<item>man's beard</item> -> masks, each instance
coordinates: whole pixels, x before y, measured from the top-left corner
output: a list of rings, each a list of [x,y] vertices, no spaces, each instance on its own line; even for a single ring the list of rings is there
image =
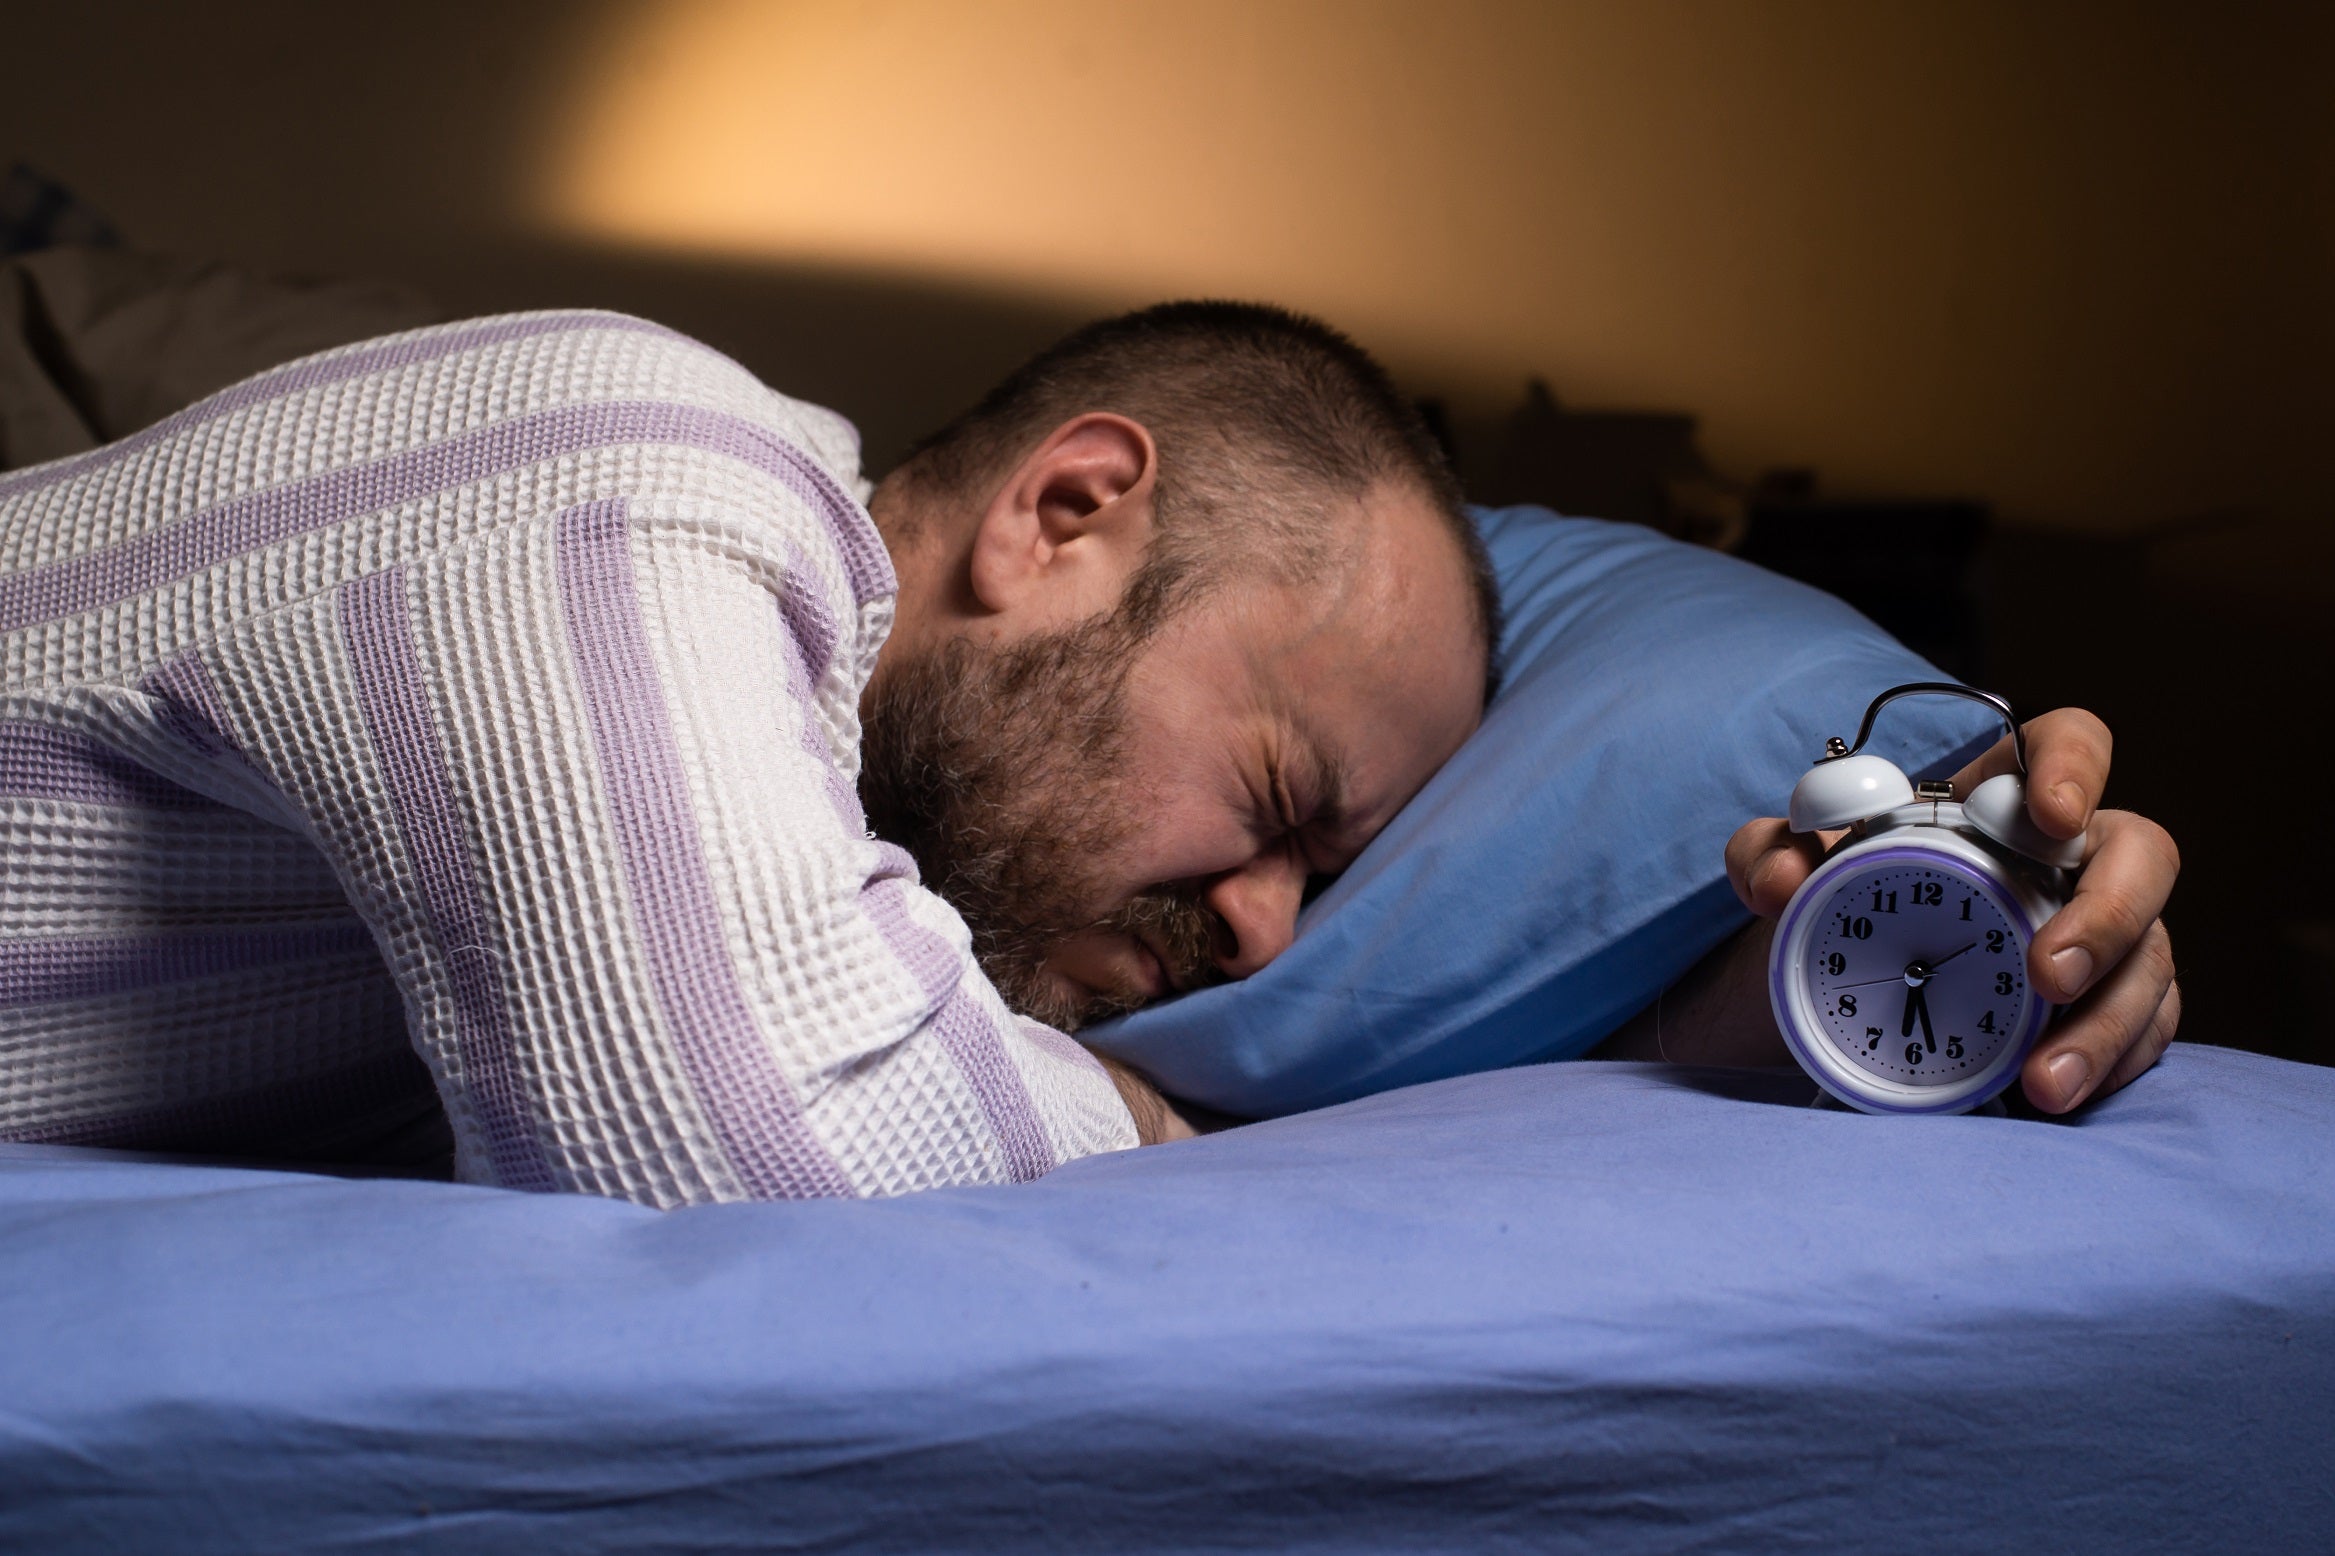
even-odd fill
[[[1190,988],[1221,980],[1213,955],[1219,921],[1187,890],[1157,888],[1109,912],[1095,906],[1107,893],[1105,865],[1140,828],[1140,801],[1120,771],[1127,741],[1126,686],[1143,639],[1117,615],[991,651],[957,638],[922,660],[887,666],[865,708],[860,793],[873,831],[915,856],[924,880],[967,921],[977,961],[1012,1008],[1065,1031],[1144,1004],[1144,996],[1064,991],[1041,968],[1048,955],[1083,930],[1126,933],[1155,948],[1172,987]]]

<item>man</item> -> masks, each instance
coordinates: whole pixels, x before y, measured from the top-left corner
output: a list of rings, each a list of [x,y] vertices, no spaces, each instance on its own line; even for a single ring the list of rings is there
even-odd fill
[[[1181,304],[1092,327],[1039,358],[867,494],[848,429],[678,337],[610,316],[538,316],[428,332],[296,363],[99,453],[0,479],[0,619],[9,677],[0,719],[9,992],[0,1019],[0,1136],[340,1155],[425,1151],[440,1101],[465,1178],[653,1202],[904,1189],[1033,1176],[1070,1157],[1188,1131],[1135,1076],[1106,1074],[1057,1030],[1210,978],[1245,976],[1287,946],[1308,879],[1342,869],[1475,727],[1497,618],[1484,563],[1433,447],[1376,365],[1340,336],[1271,309]],[[2052,993],[2103,992],[2053,1036],[2113,1085],[2160,1050],[2177,1006],[2141,944],[2171,879],[2142,823],[2107,823],[2084,893],[2037,950],[2087,949],[2092,974],[2037,973]],[[2090,815],[2105,775],[2104,731],[2075,717],[2035,729],[2039,821],[2062,830]],[[1702,983],[1710,1033],[1756,1037],[1760,1022],[1725,975],[1756,951],[1747,938]],[[1742,886],[1767,909],[1796,859],[1756,827],[1738,839]]]

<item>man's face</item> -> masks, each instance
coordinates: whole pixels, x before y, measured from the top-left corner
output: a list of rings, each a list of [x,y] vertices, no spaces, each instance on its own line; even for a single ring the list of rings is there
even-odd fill
[[[1386,487],[1355,503],[1349,553],[1305,587],[1227,581],[1138,643],[1117,616],[984,649],[961,638],[884,678],[867,708],[862,789],[877,833],[910,848],[931,883],[967,920],[981,964],[1013,1007],[1067,1030],[1180,990],[1254,972],[1289,945],[1309,878],[1341,872],[1477,725],[1485,663],[1463,559],[1426,499]]]

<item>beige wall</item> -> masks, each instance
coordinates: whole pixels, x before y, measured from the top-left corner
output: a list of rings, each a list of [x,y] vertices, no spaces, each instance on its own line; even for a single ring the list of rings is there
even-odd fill
[[[662,311],[720,334],[731,310],[823,315],[767,323],[757,368],[838,398],[892,440],[889,418],[933,415],[1017,349],[1082,311],[1195,291],[1266,296],[1325,313],[1380,348],[1416,387],[1489,408],[1541,373],[1572,403],[1691,409],[1723,470],[1811,464],[1837,489],[1987,495],[2017,519],[2121,529],[2235,509],[2335,522],[2335,31],[2329,7],[1850,3],[1455,3],[1024,0],[707,0],[411,6],[380,12],[250,1],[210,6],[35,6],[0,114],[0,144],[78,183],[137,237],[266,264],[406,273],[471,307],[535,300],[531,286]],[[882,340],[882,370],[846,364],[852,329]],[[910,340],[892,297],[918,301]]]

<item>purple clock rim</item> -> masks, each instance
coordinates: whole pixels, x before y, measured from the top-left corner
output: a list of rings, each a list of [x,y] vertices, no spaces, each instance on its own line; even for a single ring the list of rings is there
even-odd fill
[[[1805,1073],[1826,1089],[1823,1066],[1805,1049],[1792,1020],[1784,969],[1800,960],[1781,955],[1802,922],[1815,908],[1817,877],[1813,875],[1787,906],[1778,923],[1769,977],[1771,1004],[1788,1047]],[[1923,1115],[1965,1111],[1982,1105],[2009,1085],[2050,1015],[2049,1004],[2039,997],[2031,999],[2009,1061],[1991,1089],[1938,1102],[1902,1104],[1870,1096],[1859,1097],[1857,1107],[1894,1115]],[[1931,866],[1944,863],[1974,876],[1968,861],[1936,849],[1912,845],[1899,845],[1858,853],[1842,873],[1901,860]],[[2041,926],[2017,897],[1982,879],[1977,884],[2023,930],[2025,942],[2031,945]],[[1835,861],[1827,860],[1818,866],[1818,876]]]

